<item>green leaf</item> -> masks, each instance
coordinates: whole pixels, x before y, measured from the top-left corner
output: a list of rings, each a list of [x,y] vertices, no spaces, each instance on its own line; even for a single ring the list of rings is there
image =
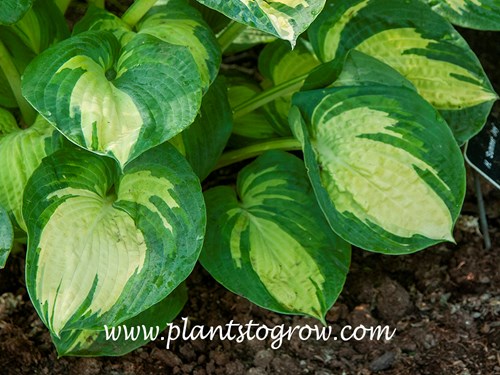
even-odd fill
[[[60,147],[60,139],[57,138],[57,131],[40,116],[38,116],[34,124],[29,128],[25,130],[18,128],[16,121],[10,112],[0,108],[0,160],[2,160],[2,168],[0,168],[0,206],[4,207],[10,215],[15,225],[26,231],[26,229],[22,215],[22,200],[24,189],[28,180],[34,171],[39,165],[43,158],[55,151]]]
[[[144,17],[137,26],[138,32],[152,35],[166,42],[176,45],[184,46],[188,48],[192,54],[198,66],[205,91],[215,79],[218,73],[221,60],[221,52],[216,37],[197,10],[189,6],[186,0],[168,0],[163,4],[153,7]]]
[[[198,258],[203,241],[206,217],[203,198],[199,181],[186,161],[170,144],[165,143],[145,153],[126,166],[122,175],[119,167],[112,159],[99,156],[81,149],[64,149],[44,159],[29,181],[24,194],[23,211],[29,234],[26,276],[30,297],[38,313],[53,335],[60,337],[67,330],[102,330],[104,325],[115,326],[135,316],[165,298],[190,274]]]
[[[325,9],[309,29],[309,38],[318,57],[325,63],[336,59],[343,59],[349,50],[354,49],[372,56],[388,64],[412,82],[423,97],[439,110],[452,129],[458,142],[463,143],[477,133],[483,126],[494,102],[497,97],[477,58],[463,39],[446,20],[434,12],[425,4],[418,0],[329,0]]]
[[[316,201],[302,161],[296,157],[281,151],[268,151],[239,173],[236,190],[231,187],[216,187],[205,192],[208,220],[206,239],[200,260],[202,264],[214,278],[230,290],[247,298],[258,305],[277,312],[308,315],[324,321],[325,314],[341,292],[350,262],[350,246],[331,231]]]
[[[303,39],[299,39],[295,47],[292,51],[286,42],[279,40],[269,44],[265,47],[259,56],[259,70],[265,79],[262,85],[264,89],[283,84],[291,80],[305,75],[310,72],[320,64],[309,43]],[[282,136],[288,136],[291,134],[288,122],[288,114],[291,107],[291,103],[292,93],[280,97],[271,102],[264,107],[271,124],[278,134]]]
[[[231,0],[227,1],[211,0],[197,0],[201,3],[224,14],[228,17],[238,22],[251,26],[285,40],[288,40],[293,46],[301,33],[305,31],[324,7],[325,0],[288,0],[274,1],[252,0]]]
[[[115,341],[111,338],[106,340],[106,332],[102,330],[98,331],[94,330],[78,330],[62,332],[61,338],[52,334],[52,338],[57,350],[59,356],[119,356],[124,355],[148,343],[151,340],[146,340],[144,333],[151,333],[155,334],[159,333],[165,329],[168,323],[172,322],[182,309],[187,300],[187,289],[184,282],[164,299],[136,316],[124,322],[115,328],[115,335],[121,334]],[[126,339],[124,330],[122,325],[127,327],[129,333],[133,335],[133,338]]]
[[[2,0],[0,3],[0,24],[8,25],[13,24],[19,21],[30,8],[32,4],[32,0]]]
[[[229,54],[227,55],[238,53],[249,49],[257,45],[262,44],[266,44],[275,41],[276,37],[257,29],[251,27],[247,27],[241,34],[237,36],[228,48],[226,49],[225,54]]]
[[[275,138],[280,136],[271,125],[265,112],[261,107],[247,114],[234,119],[232,135],[230,141],[230,145],[234,147],[242,147],[259,141],[264,139]],[[258,84],[242,74],[237,76],[227,77],[228,83],[228,97],[232,109],[240,104],[245,102],[263,91]]]
[[[221,59],[221,52],[214,34],[196,9],[189,6],[186,0],[167,0],[152,8],[141,20],[133,30],[119,18],[106,10],[91,6],[82,20],[75,26],[74,35],[86,31],[111,31],[124,45],[136,33],[150,35],[170,44],[174,45],[183,46],[189,49],[196,63],[201,76],[204,91],[206,91],[217,75]]]
[[[38,54],[53,44],[69,37],[69,31],[66,20],[53,0],[35,0],[30,10],[14,25],[7,27],[0,27],[1,30],[9,29],[17,36],[24,46],[28,47],[34,54]],[[3,38],[8,45],[13,45],[5,38]]]
[[[200,180],[204,180],[214,168],[224,149],[227,143],[232,130],[232,121],[231,110],[227,96],[227,89],[221,78],[214,82],[205,96],[204,96],[200,112],[193,124],[181,133],[171,140],[171,143],[185,156]]]
[[[12,248],[13,244],[14,237],[14,233],[12,225],[8,214],[1,205],[0,208],[0,269],[5,267],[6,262]]]
[[[189,51],[184,47],[171,45],[149,35],[142,34],[135,36],[123,48],[112,33],[105,31],[89,31],[77,35],[50,48],[36,58],[27,69],[23,77],[23,93],[29,102],[70,140],[78,145],[96,153],[111,156],[123,166],[147,150],[171,138],[186,128],[194,121],[201,103],[201,82],[195,63]]]
[[[404,85],[390,86],[372,80],[372,84],[362,81],[359,86],[350,85],[322,90],[306,91],[296,94],[290,116],[292,129],[303,145],[306,166],[319,202],[333,230],[350,243],[367,250],[391,254],[401,254],[413,252],[443,241],[453,241],[452,230],[461,208],[465,192],[465,173],[462,156],[449,128],[436,110],[416,93],[414,89]],[[377,77],[376,65],[372,65],[371,76]],[[381,77],[388,76],[389,70],[381,73]],[[352,71],[343,78],[352,79]]]
[[[460,26],[465,27],[482,30],[489,30],[500,31],[500,2],[497,0],[425,0],[431,7],[435,11],[453,23]]]

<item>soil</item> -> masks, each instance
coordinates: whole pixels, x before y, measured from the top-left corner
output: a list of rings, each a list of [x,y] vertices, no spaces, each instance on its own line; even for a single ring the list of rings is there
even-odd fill
[[[455,231],[456,245],[440,245],[412,255],[397,257],[374,254],[354,249],[351,269],[344,291],[327,316],[327,322],[336,333],[345,325],[388,325],[398,331],[390,341],[350,340],[302,341],[296,336],[276,350],[271,349],[271,340],[263,341],[254,340],[237,343],[225,341],[175,341],[171,350],[165,350],[165,342],[157,341],[120,358],[58,358],[47,331],[37,316],[31,304],[24,285],[24,260],[22,254],[13,255],[0,275],[0,374],[159,374],[287,374],[382,374],[386,375],[431,374],[487,375],[500,373],[500,192],[483,182],[490,232],[493,248],[485,251],[478,223],[478,211],[473,190],[469,189],[465,205]],[[224,325],[232,320],[244,324],[251,321],[271,327],[281,324],[288,326],[317,324],[312,319],[294,316],[284,316],[264,310],[227,291],[198,266],[188,280],[189,301],[175,322],[181,326],[181,317],[189,317],[190,323],[208,326]],[[482,62],[496,89],[500,93],[500,76],[495,66],[500,59],[500,38],[498,33],[463,31]]]

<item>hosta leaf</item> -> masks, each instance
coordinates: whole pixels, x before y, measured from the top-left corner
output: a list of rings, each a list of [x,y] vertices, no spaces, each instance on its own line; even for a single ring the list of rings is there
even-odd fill
[[[318,200],[333,229],[346,240],[366,250],[394,254],[413,252],[443,241],[453,241],[452,230],[461,208],[465,191],[465,172],[461,153],[446,123],[433,108],[412,89],[374,83],[361,86],[348,86],[298,93],[294,98],[290,119],[293,131],[303,144],[306,165]]]
[[[460,26],[483,30],[493,30],[500,31],[500,1],[496,0],[424,0],[430,5],[432,9],[446,18],[451,22]]]
[[[224,52],[228,55],[241,52],[249,49],[257,45],[262,44],[266,44],[275,41],[276,37],[257,29],[251,27],[247,27],[231,44]]]
[[[162,300],[190,274],[197,260],[204,237],[205,209],[199,181],[186,161],[170,144],[166,143],[145,153],[126,166],[122,175],[114,161],[80,149],[62,150],[44,159],[29,181],[24,194],[23,211],[30,239],[27,252],[27,287],[33,303],[42,320],[54,335],[61,337],[62,332],[68,330],[102,330],[104,325],[116,325],[133,317]]]
[[[205,96],[204,96],[200,112],[193,124],[180,134],[171,140],[171,143],[185,156],[200,180],[204,180],[213,169],[222,153],[227,143],[232,130],[232,122],[231,109],[227,97],[227,89],[224,83],[220,79],[214,82]]]
[[[260,140],[279,137],[279,135],[271,125],[267,116],[263,109],[259,108],[247,114],[234,119],[233,129],[230,143],[232,146],[239,147],[254,143]],[[262,91],[258,84],[244,75],[238,76],[228,77],[228,97],[232,109],[255,96]]]
[[[164,299],[136,316],[122,323],[116,327],[115,334],[116,340],[110,338],[106,340],[106,332],[102,330],[97,331],[91,330],[82,330],[66,331],[62,333],[60,338],[52,334],[52,339],[56,347],[59,356],[118,356],[126,354],[148,343],[150,340],[145,339],[145,334],[151,333],[155,334],[164,330],[168,324],[175,319],[187,301],[187,289],[183,283]],[[127,327],[128,331],[132,336],[127,339],[122,325]]]
[[[0,108],[0,161],[2,166],[0,169],[0,206],[3,206],[12,217],[15,225],[26,230],[22,214],[22,198],[24,189],[28,180],[34,171],[39,165],[44,157],[50,154],[60,147],[57,131],[40,116],[30,128],[23,130],[17,127],[16,121],[12,115],[7,111]]]
[[[198,0],[199,2],[224,14],[228,17],[236,21],[256,28],[288,41],[293,45],[300,34],[306,30],[323,8],[326,0],[286,0],[276,1],[254,0],[231,0],[227,1],[211,0]]]
[[[32,0],[2,0],[0,3],[0,24],[8,25],[13,24],[19,21],[30,8],[32,4]]]
[[[14,237],[14,233],[12,225],[8,214],[1,205],[0,207],[0,269],[5,267],[6,262],[13,244]]]
[[[317,203],[307,177],[303,162],[295,156],[279,151],[270,151],[242,170],[238,177],[236,192],[232,187],[216,187],[205,192],[208,218],[207,235],[200,261],[213,277],[230,290],[247,298],[258,305],[278,312],[309,315],[322,320],[342,289],[350,263],[350,246],[331,231]]]
[[[201,84],[194,60],[186,48],[169,44],[149,35],[137,35],[122,48],[114,35],[106,31],[89,31],[75,36],[50,48],[36,58],[27,69],[23,77],[23,93],[30,103],[71,141],[91,151],[114,157],[122,167],[145,151],[173,137],[192,123],[201,103]]]
[[[262,84],[266,90],[270,87],[286,83],[291,80],[307,74],[317,67],[320,63],[312,51],[309,43],[303,39],[299,39],[295,47],[292,51],[286,42],[279,40],[267,45],[263,50],[259,56],[259,69],[265,80]],[[292,94],[288,94],[276,99],[264,107],[266,111],[271,124],[280,135],[285,136],[290,135],[290,131],[288,123],[288,115],[291,105],[291,100]]]
[[[221,52],[214,34],[196,9],[189,6],[186,0],[167,0],[152,8],[142,19],[133,30],[119,18],[111,13],[96,7],[89,7],[85,17],[75,26],[74,35],[88,30],[99,31],[112,31],[121,41],[125,45],[134,33],[150,35],[170,44],[187,47],[191,53],[198,67],[200,73],[204,91],[206,91],[217,75],[221,59]]]
[[[73,29],[73,36],[87,31],[108,31],[113,32],[118,39],[120,39],[127,33],[131,33],[132,31],[131,27],[120,19],[121,18],[106,10],[98,7],[92,4],[90,4],[83,18],[76,23]]]
[[[384,62],[393,67],[414,84],[420,94],[436,108],[440,111],[451,127],[458,142],[463,143],[479,131],[484,124],[493,103],[497,98],[478,60],[463,39],[446,20],[434,12],[425,4],[417,0],[329,0],[324,10],[309,30],[310,40],[319,58],[325,62],[337,59],[343,59],[348,51],[355,48]]]
[[[186,0],[168,0],[159,5],[154,7],[145,16],[137,26],[138,32],[152,35],[157,37],[162,40],[172,44],[188,47],[194,58],[198,66],[205,91],[214,80],[218,73],[221,60],[221,52],[216,38],[214,34],[205,22],[197,10],[189,6]]]

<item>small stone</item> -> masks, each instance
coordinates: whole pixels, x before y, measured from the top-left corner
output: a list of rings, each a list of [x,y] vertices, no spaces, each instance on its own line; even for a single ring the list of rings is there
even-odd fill
[[[372,371],[377,372],[386,370],[390,368],[393,364],[396,358],[396,353],[391,351],[392,352],[387,352],[385,353],[381,356],[373,360],[369,365],[369,369]]]

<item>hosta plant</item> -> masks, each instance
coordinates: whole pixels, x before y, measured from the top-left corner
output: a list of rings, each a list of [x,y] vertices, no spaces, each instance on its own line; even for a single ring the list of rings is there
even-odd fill
[[[6,265],[11,248],[26,252],[26,285],[34,307],[51,334],[59,355],[121,355],[145,342],[105,342],[104,325],[136,324],[165,327],[181,310],[188,296],[184,282],[198,261],[221,284],[258,305],[280,313],[308,315],[321,321],[340,293],[349,269],[351,246],[386,254],[408,254],[444,241],[453,242],[453,229],[465,195],[465,171],[460,147],[481,129],[497,97],[475,54],[451,24],[500,31],[500,4],[495,0],[460,1],[436,0],[323,0],[239,1],[137,0],[123,12],[114,6],[127,3],[89,1],[85,14],[77,22],[69,0],[1,0],[0,13],[0,266]],[[235,180],[223,179],[212,171],[226,167]],[[247,65],[238,64],[240,56],[258,56]]]

